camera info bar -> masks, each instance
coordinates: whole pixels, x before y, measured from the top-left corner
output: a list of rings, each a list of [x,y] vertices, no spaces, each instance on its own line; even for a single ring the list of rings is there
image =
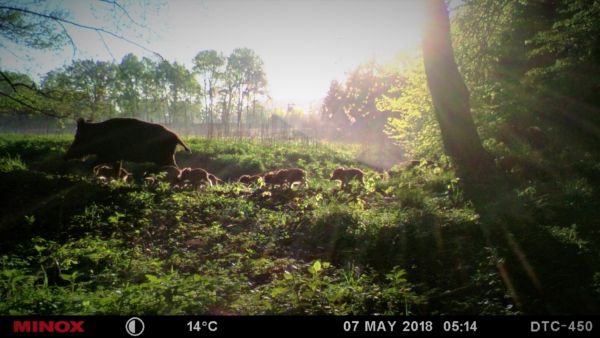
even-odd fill
[[[276,334],[313,335],[339,337],[389,336],[418,337],[450,336],[455,337],[484,337],[500,335],[515,335],[529,337],[598,337],[600,332],[600,316],[437,316],[425,317],[375,316],[192,316],[133,316],[0,316],[0,337],[52,337],[56,336],[73,337],[206,337],[249,336],[272,333]]]

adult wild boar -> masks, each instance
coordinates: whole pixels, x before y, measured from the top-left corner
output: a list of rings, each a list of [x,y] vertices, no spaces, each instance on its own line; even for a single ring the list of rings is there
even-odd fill
[[[190,150],[180,138],[175,133],[160,125],[131,118],[116,118],[97,123],[86,122],[81,117],[77,122],[77,129],[74,140],[64,157],[66,160],[79,158],[89,155],[97,155],[97,163],[117,163],[120,170],[120,161],[143,162],[152,162],[160,166],[176,166],[174,155],[176,146],[180,145],[189,152]]]

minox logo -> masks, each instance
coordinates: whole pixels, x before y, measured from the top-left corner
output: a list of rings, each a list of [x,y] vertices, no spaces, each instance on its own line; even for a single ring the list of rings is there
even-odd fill
[[[83,327],[84,321],[73,321],[61,320],[57,321],[49,320],[13,320],[13,333],[81,333],[85,332]]]

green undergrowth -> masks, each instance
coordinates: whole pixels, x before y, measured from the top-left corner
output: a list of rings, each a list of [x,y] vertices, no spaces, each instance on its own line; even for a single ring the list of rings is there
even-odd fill
[[[60,158],[71,140],[67,137],[38,137],[4,136],[0,138],[0,178],[3,202],[0,211],[0,314],[382,314],[386,315],[560,313],[577,311],[572,306],[581,306],[578,298],[586,298],[591,305],[579,311],[590,312],[600,290],[600,270],[598,266],[598,207],[591,201],[597,196],[596,187],[582,178],[562,178],[549,183],[531,181],[514,189],[520,201],[535,218],[505,225],[504,232],[486,223],[470,201],[465,200],[453,170],[440,168],[397,169],[384,177],[357,161],[358,148],[331,144],[306,145],[299,143],[188,139],[192,154],[177,153],[179,166],[203,166],[224,179],[227,183],[194,191],[178,191],[163,183],[154,186],[116,181],[103,182],[92,179],[88,162],[77,161],[65,162]],[[237,176],[288,167],[301,167],[309,173],[308,186],[271,190],[259,185],[247,187],[234,182]],[[327,177],[336,166],[357,166],[366,171],[365,186],[353,185],[344,191]],[[569,301],[548,293],[568,294]],[[506,246],[496,239],[506,237]],[[576,281],[580,289],[570,289]],[[537,285],[546,293],[539,295]]]

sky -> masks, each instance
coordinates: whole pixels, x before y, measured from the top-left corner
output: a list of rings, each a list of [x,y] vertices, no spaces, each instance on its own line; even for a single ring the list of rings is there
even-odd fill
[[[307,109],[325,96],[332,80],[343,81],[346,74],[361,63],[371,60],[386,62],[399,52],[419,48],[422,16],[422,0],[227,0],[119,1],[129,13],[129,17],[117,7],[99,1],[83,0],[51,0],[38,4],[21,1],[14,4],[40,10],[67,9],[71,20],[91,26],[99,26],[123,36],[160,54],[168,60],[183,63],[191,69],[191,60],[199,51],[213,49],[227,55],[235,48],[245,47],[253,49],[264,61],[271,96],[275,102],[282,104],[293,103]],[[60,52],[8,49],[0,50],[0,64],[2,68],[26,72],[38,79],[48,71],[69,63],[75,58],[88,58],[119,61],[126,54],[132,52],[139,56],[150,56],[149,52],[122,40],[68,25],[64,25],[73,39],[76,50],[67,45]]]

